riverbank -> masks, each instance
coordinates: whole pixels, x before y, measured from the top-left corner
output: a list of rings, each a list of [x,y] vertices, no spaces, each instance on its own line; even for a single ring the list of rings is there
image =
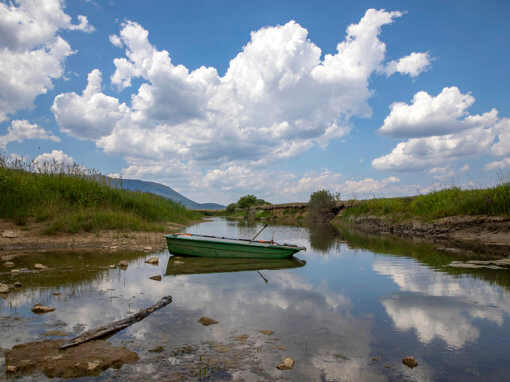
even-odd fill
[[[368,215],[346,215],[342,212],[330,222],[337,227],[352,227],[368,233],[388,233],[403,237],[418,237],[431,240],[440,239],[445,239],[476,246],[487,246],[497,248],[510,248],[510,216],[450,216],[425,222],[415,219],[396,221],[391,217]]]
[[[7,221],[0,219],[0,256],[6,261],[9,256],[20,251],[41,252],[59,250],[102,251],[108,252],[125,251],[157,251],[166,249],[165,233],[177,232],[183,230],[186,226],[182,224],[167,223],[164,232],[103,230],[92,233],[88,232],[83,232],[72,234],[61,234],[47,235],[43,233],[42,223],[35,223],[21,227]]]

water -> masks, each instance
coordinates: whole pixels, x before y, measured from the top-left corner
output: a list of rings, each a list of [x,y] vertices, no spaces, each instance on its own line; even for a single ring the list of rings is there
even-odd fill
[[[7,297],[0,299],[0,347],[7,350],[16,344],[47,339],[42,333],[57,329],[74,334],[125,317],[151,305],[165,295],[174,296],[171,304],[107,340],[115,345],[124,345],[138,353],[141,360],[134,364],[126,364],[119,370],[109,369],[99,376],[84,379],[132,380],[149,379],[184,380],[259,380],[326,381],[428,380],[505,380],[510,369],[510,275],[508,270],[464,269],[446,267],[448,263],[462,255],[439,251],[431,244],[418,244],[394,238],[379,238],[346,231],[340,232],[330,226],[296,227],[270,226],[261,234],[260,239],[291,243],[306,247],[307,251],[296,255],[307,263],[284,262],[274,266],[263,264],[260,270],[233,272],[230,266],[221,263],[216,273],[176,274],[180,268],[187,272],[204,272],[200,262],[187,266],[187,259],[176,259],[164,252],[158,254],[160,261],[157,266],[144,263],[149,254],[123,253],[108,256],[97,254],[40,254],[15,258],[16,267],[31,269],[34,263],[43,263],[51,268],[43,272],[26,272],[11,277],[9,270],[0,265],[0,281],[11,283],[19,279],[24,287],[12,290]],[[263,225],[216,219],[189,228],[187,232],[246,238],[252,238]],[[29,309],[37,302],[56,307],[53,313],[34,315]],[[293,357],[295,364],[292,370],[281,371],[275,368],[285,356]],[[409,354],[419,362],[419,366],[411,370],[400,361]],[[108,264],[117,264],[122,258],[130,261],[127,270],[108,269]],[[196,321],[204,315],[219,321],[217,325],[203,326]],[[157,274],[163,275],[161,283],[148,278]],[[270,336],[259,330],[274,331]]]

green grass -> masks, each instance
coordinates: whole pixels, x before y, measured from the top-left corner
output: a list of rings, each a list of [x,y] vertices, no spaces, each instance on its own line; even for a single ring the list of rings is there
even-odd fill
[[[109,187],[106,177],[94,177],[100,181],[82,175],[37,173],[18,168],[10,168],[4,165],[0,169],[0,217],[14,222],[19,225],[24,225],[32,219],[36,222],[48,222],[44,232],[50,234],[59,232],[72,233],[84,231],[90,232],[105,229],[155,231],[163,231],[165,222],[185,223],[191,220],[200,218],[201,215],[167,199],[149,193],[133,192]]]
[[[374,199],[361,201],[358,206],[347,208],[341,215],[346,218],[364,215],[386,216],[398,220],[402,220],[415,217],[424,220],[431,220],[450,216],[467,215],[510,215],[510,181],[491,188],[474,190],[461,190],[458,186],[409,198],[396,198]]]

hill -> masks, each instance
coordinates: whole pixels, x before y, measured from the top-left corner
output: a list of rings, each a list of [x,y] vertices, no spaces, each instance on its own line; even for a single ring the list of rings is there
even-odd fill
[[[171,200],[181,204],[190,209],[206,209],[217,210],[224,209],[225,206],[215,203],[198,203],[184,196],[171,188],[163,184],[132,179],[114,179],[112,182],[112,186],[132,191],[148,192]]]

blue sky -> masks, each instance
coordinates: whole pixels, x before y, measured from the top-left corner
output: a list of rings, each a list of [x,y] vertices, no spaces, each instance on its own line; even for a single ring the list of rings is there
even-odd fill
[[[161,182],[199,202],[231,203],[248,192],[273,202],[304,201],[317,189],[328,189],[348,199],[416,194],[454,185],[470,188],[491,186],[510,173],[509,67],[510,5],[505,1],[427,1],[357,1],[264,1],[250,2],[228,1],[66,1],[51,0],[0,2],[0,148],[10,159],[21,156],[44,168],[45,161],[72,162],[115,176]]]

